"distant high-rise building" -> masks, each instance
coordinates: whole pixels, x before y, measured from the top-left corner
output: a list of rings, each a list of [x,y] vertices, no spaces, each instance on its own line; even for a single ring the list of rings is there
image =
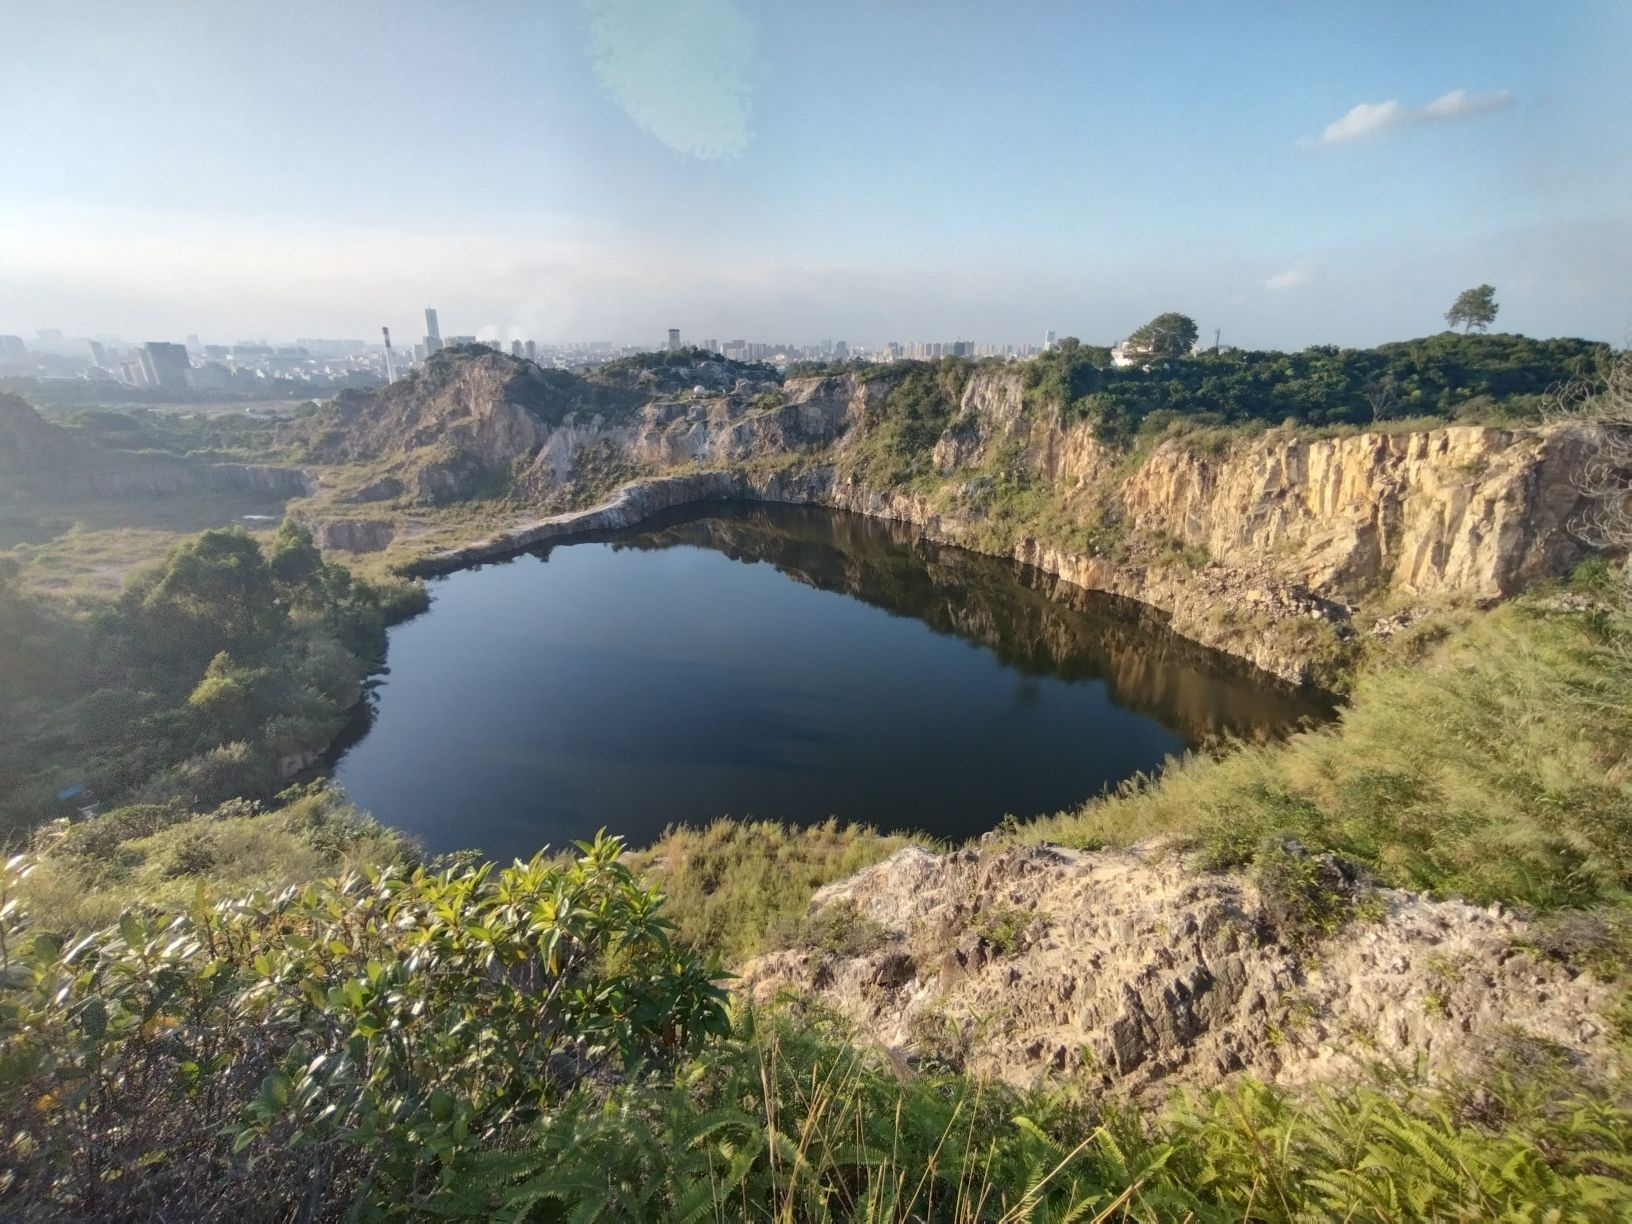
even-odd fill
[[[26,353],[26,347],[22,337],[14,335],[0,335],[0,358],[22,358]]]
[[[189,334],[186,338],[186,344],[188,348],[196,349],[202,347],[202,342],[197,334]]]
[[[1045,339],[1043,349],[1046,352],[1053,351],[1056,346],[1057,340],[1056,332],[1052,329],[1045,332]]]
[[[441,351],[443,343],[439,330],[437,311],[433,308],[425,308],[426,334],[424,344],[428,355]]]
[[[530,361],[536,361],[537,347],[534,340],[529,339],[525,342],[524,349],[526,359]]]
[[[715,353],[719,351],[717,339],[704,339],[701,343],[701,347],[706,351],[710,353]]]
[[[189,386],[190,361],[186,346],[167,342],[149,342],[143,345],[138,355],[147,385],[169,389],[185,388]]]
[[[672,352],[677,352],[681,349],[680,332],[679,328],[669,328],[667,335],[667,351]]]
[[[524,350],[522,340],[516,339],[511,341],[510,350],[512,356],[519,359],[523,357]]]
[[[832,355],[834,359],[842,361],[848,359],[849,355],[849,351],[847,342],[843,340],[838,340],[833,343],[832,348]]]
[[[93,365],[100,370],[110,368],[104,346],[98,341],[92,340],[88,341]]]

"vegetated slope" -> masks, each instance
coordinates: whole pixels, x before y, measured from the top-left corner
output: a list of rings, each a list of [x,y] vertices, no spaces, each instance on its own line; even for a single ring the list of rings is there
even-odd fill
[[[0,476],[14,478],[61,474],[74,463],[78,452],[74,439],[68,430],[45,421],[29,403],[16,395],[0,392]]]
[[[132,802],[195,811],[237,798],[265,799],[307,766],[342,729],[362,694],[362,680],[383,658],[385,625],[424,605],[423,590],[403,584],[366,583],[320,555],[303,527],[286,522],[267,549],[241,530],[213,530],[177,546],[164,564],[133,576],[117,604],[82,618],[17,586],[17,564],[0,559],[0,677],[7,697],[0,705],[0,832],[10,835],[96,800],[111,807]]]
[[[505,1211],[655,1219],[700,1207],[729,1217],[1056,1218],[1070,1209],[1126,1219],[1478,1218],[1554,1210],[1569,1218],[1618,1220],[1629,1206],[1632,1125],[1619,1078],[1626,955],[1627,619],[1601,566],[1574,589],[1473,622],[1494,635],[1421,666],[1384,671],[1334,730],[1180,769],[1144,790],[942,861],[914,855],[836,890],[805,914],[804,891],[896,848],[859,830],[682,832],[652,850],[645,870],[675,882],[667,904],[620,870],[614,846],[589,847],[578,864],[381,874],[274,896],[223,898],[208,885],[259,817],[231,810],[186,825],[186,841],[145,849],[171,829],[87,824],[9,864],[0,914],[0,1102],[11,1138],[9,1201],[43,1215],[174,1214],[279,1219],[295,1207],[487,1219]],[[741,949],[749,932],[781,928],[820,1006],[722,1016],[707,988],[714,970],[658,925],[672,913],[683,935]],[[99,856],[109,874],[147,850],[131,882],[161,907],[82,938],[38,881]],[[1144,838],[1189,812],[1192,858],[1005,848],[1036,837],[1096,845],[1110,826]],[[1293,1091],[1260,1083],[1268,1073],[1299,1081],[1370,1055],[1421,1053],[1435,1070]],[[1538,904],[1541,920],[1372,891],[1356,865],[1394,882]],[[946,977],[902,1016],[908,1042],[832,1018],[859,999],[887,1014],[926,970]],[[978,1082],[952,1068],[1012,1066],[1043,1072],[1040,1089]],[[1212,1084],[1234,1056],[1251,1070],[1158,1108],[1155,1093],[1188,1074]],[[1135,1112],[1114,1098],[1143,1079],[1146,1104]],[[386,865],[399,849],[356,845]],[[288,815],[291,830],[325,823]]]

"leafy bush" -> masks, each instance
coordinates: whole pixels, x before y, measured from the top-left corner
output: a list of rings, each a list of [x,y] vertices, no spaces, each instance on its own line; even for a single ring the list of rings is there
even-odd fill
[[[237,795],[268,798],[279,784],[278,757],[322,748],[338,734],[361,695],[363,676],[383,661],[386,626],[424,607],[425,593],[417,584],[365,582],[320,555],[307,528],[285,521],[266,550],[240,529],[209,531],[178,546],[164,565],[133,576],[120,600],[76,619],[51,602],[22,593],[13,563],[0,567],[0,670],[8,695],[0,707],[0,826],[19,831],[69,810],[56,793],[78,782],[105,806],[139,800],[204,807]]]
[[[117,927],[66,943],[35,930],[13,904],[0,929],[0,1110],[5,1120],[10,1200],[35,1212],[74,1216],[216,1216],[231,1204],[305,1204],[310,1215],[327,1215],[356,1200],[387,1207],[445,1186],[458,1159],[547,1110],[579,1086],[637,1066],[668,1065],[728,1026],[716,968],[671,943],[657,892],[640,885],[622,862],[617,839],[597,839],[572,863],[361,876],[210,906],[201,899],[180,915],[125,913]]]

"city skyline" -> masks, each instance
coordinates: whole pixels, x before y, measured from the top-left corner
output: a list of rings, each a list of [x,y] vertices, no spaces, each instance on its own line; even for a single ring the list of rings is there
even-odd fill
[[[0,102],[11,117],[0,206],[0,334],[47,326],[90,336],[182,337],[208,319],[219,336],[424,335],[419,304],[434,296],[463,333],[494,339],[660,336],[677,321],[695,336],[971,336],[1028,344],[1049,329],[1107,344],[1161,310],[1180,310],[1249,348],[1371,344],[1433,331],[1456,292],[1487,280],[1500,290],[1503,329],[1621,341],[1632,316],[1632,133],[1624,131],[1632,85],[1620,62],[1632,9],[1595,0],[1551,9],[1464,3],[1219,11],[1214,5],[1040,4],[957,10],[838,3],[811,14],[720,0],[671,7],[639,0],[459,9],[405,2],[383,26],[370,14],[295,2],[273,27],[248,10],[179,4],[152,11],[102,3],[34,4],[0,49]]]

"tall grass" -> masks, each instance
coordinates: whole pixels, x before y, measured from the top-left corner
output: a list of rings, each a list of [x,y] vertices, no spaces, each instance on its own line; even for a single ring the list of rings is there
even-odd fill
[[[839,1221],[1174,1221],[1620,1220],[1632,1206],[1632,1117],[1615,1100],[1570,1082],[1569,1069],[1543,1059],[1521,1066],[1492,1089],[1454,1085],[1430,1092],[1409,1086],[1368,1084],[1299,1095],[1249,1081],[1176,1101],[1155,1116],[905,1067],[827,1015],[740,1014],[734,1034],[665,1080],[638,1079],[576,1097],[499,1149],[472,1156],[424,1207],[435,1215],[483,1219]]]
[[[1205,849],[1216,866],[1245,863],[1268,842],[1291,837],[1364,863],[1390,885],[1548,909],[1619,901],[1632,883],[1632,620],[1624,605],[1553,594],[1510,605],[1480,618],[1422,662],[1383,666],[1358,678],[1351,703],[1335,724],[1272,746],[1238,746],[1222,756],[1190,758],[1105,800],[1022,827],[1023,840],[1123,845],[1159,835]]]
[[[802,828],[771,821],[738,822],[723,818],[703,827],[671,826],[653,846],[630,856],[631,865],[658,883],[666,895],[666,911],[684,942],[720,953],[729,962],[740,961],[792,935],[817,888],[876,863],[907,844],[925,844],[927,839],[898,834],[883,835],[870,827],[829,821]]]

